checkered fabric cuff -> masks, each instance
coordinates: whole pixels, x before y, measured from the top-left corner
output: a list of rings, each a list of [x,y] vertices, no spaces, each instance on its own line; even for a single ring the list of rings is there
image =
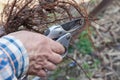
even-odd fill
[[[21,41],[12,36],[7,36],[9,35],[2,37],[0,40],[0,46],[3,50],[4,48],[4,50],[6,53],[6,54],[11,61],[10,61],[12,65],[12,67],[16,76],[16,77],[20,78],[18,77],[21,77],[26,74],[26,73],[28,69],[29,64],[29,60],[27,52],[23,45]]]

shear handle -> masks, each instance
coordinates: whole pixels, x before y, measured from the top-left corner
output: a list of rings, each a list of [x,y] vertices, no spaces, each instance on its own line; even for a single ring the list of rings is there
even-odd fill
[[[68,49],[70,42],[71,38],[71,34],[70,33],[66,33],[66,34],[62,36],[59,38],[57,39],[59,40],[55,40],[60,43],[64,46],[65,50],[65,52],[62,56],[63,58],[67,55],[68,51]]]

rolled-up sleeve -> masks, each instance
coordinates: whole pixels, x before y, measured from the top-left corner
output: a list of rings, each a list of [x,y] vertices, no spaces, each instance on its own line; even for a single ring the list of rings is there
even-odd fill
[[[29,63],[28,55],[26,50],[21,42],[17,39],[11,36],[5,36],[1,38],[0,39],[0,80],[17,80],[17,78],[19,78],[25,75],[28,69]]]

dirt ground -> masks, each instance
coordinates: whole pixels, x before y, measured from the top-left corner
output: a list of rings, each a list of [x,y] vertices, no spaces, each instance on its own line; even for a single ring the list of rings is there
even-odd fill
[[[95,76],[99,76],[99,77],[92,79],[95,80],[120,80],[120,53],[120,1],[118,0],[114,0],[112,4],[108,6],[105,10],[101,12],[101,13],[97,16],[101,19],[95,22],[97,23],[92,23],[97,32],[97,38],[93,38],[94,42],[95,40],[95,45],[100,47],[104,47],[100,49],[100,55],[102,56],[103,60],[104,61],[106,65],[106,69],[108,69],[108,71],[106,72],[99,71],[97,72],[98,74],[93,75]],[[107,77],[105,79],[105,76],[109,76]],[[109,60],[108,58],[109,56]],[[108,56],[105,56],[106,55]]]

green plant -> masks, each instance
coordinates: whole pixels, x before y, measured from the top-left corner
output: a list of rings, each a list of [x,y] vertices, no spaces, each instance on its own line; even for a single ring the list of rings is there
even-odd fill
[[[91,77],[92,77],[93,73],[92,75],[93,70],[100,68],[99,67],[100,61],[97,59],[93,59],[93,63],[90,65],[89,63],[85,62],[82,64],[82,66],[87,73],[88,76]]]
[[[95,4],[96,2],[96,0],[90,0],[91,2],[91,3]]]
[[[82,32],[81,33],[79,36],[79,40],[76,44],[77,47],[80,52],[84,54],[89,54],[93,52],[93,48],[90,40],[88,36],[88,32],[89,31],[85,30]]]
[[[75,78],[71,78],[68,80],[77,80]]]

